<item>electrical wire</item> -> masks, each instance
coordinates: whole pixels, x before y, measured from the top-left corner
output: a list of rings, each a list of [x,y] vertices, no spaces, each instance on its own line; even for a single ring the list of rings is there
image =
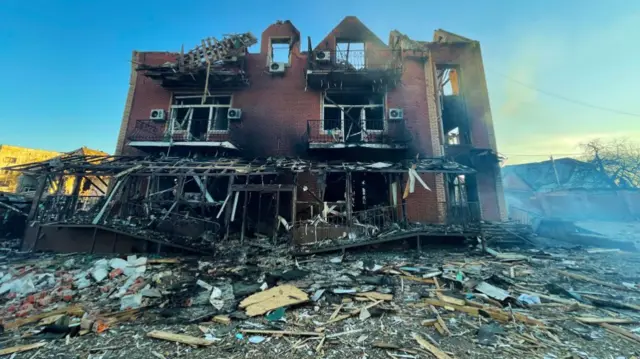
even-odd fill
[[[493,73],[522,86],[549,96],[558,98],[568,102],[590,108],[599,110],[618,114],[623,115],[635,117],[640,117],[640,114],[633,113],[615,109],[592,104],[582,101],[570,98],[559,94],[544,90],[520,81],[509,76],[495,71],[489,70],[489,72]]]

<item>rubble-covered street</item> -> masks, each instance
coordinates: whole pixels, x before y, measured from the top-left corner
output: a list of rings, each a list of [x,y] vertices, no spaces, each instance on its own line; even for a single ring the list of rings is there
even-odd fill
[[[103,257],[73,254],[55,255],[4,251],[0,291],[2,303],[3,330],[0,354],[17,358],[305,358],[633,358],[640,350],[640,278],[638,253],[581,248],[527,249],[510,248],[483,254],[479,247],[457,247],[435,248],[425,245],[422,252],[398,247],[377,248],[375,252],[362,251],[292,258],[285,247],[274,248],[266,243],[241,246],[231,242],[218,250],[216,257]]]

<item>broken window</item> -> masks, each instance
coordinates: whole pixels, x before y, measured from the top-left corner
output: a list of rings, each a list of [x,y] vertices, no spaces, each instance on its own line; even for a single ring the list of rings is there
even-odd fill
[[[288,64],[290,63],[290,45],[291,39],[288,37],[284,38],[270,38],[271,47],[270,50],[270,56],[271,62],[278,62]]]
[[[453,200],[455,204],[463,204],[467,203],[467,192],[466,188],[465,175],[458,175],[454,177],[453,182],[454,197]]]
[[[460,136],[459,127],[456,127],[448,132],[446,141],[448,145],[459,145],[460,143]]]
[[[437,65],[437,93],[440,106],[442,127],[446,137],[445,143],[452,145],[471,144],[471,139],[470,130],[464,97],[461,95],[459,74],[460,74],[458,67],[449,65]]]
[[[362,131],[381,131],[385,129],[384,108],[384,95],[377,93],[326,93],[324,97],[323,106],[323,131],[336,130],[341,131],[345,133],[347,142],[357,140],[361,140]]]
[[[336,44],[336,64],[347,69],[356,70],[364,69],[366,65],[365,46],[364,42],[342,40],[338,40]]]
[[[454,95],[459,95],[459,88],[458,69],[454,68],[447,67],[437,70],[439,91],[445,96]]]
[[[189,139],[202,140],[206,140],[206,133],[210,131],[217,132],[226,132],[229,128],[229,122],[226,114],[231,106],[231,95],[220,95],[208,96],[203,99],[202,96],[192,95],[174,96],[174,103],[171,108],[172,129],[174,133],[189,132]]]

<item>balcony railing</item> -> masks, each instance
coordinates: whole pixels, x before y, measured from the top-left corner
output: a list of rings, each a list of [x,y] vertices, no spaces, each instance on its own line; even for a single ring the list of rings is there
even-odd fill
[[[171,134],[166,123],[152,120],[137,120],[134,128],[127,137],[129,141],[154,142],[196,142],[219,141],[228,141],[230,137],[228,132],[218,131],[208,131],[204,130],[197,132],[193,129],[191,131],[183,130],[176,130]],[[195,129],[197,127],[192,125]]]
[[[481,211],[479,202],[470,202],[454,203],[448,202],[443,204],[445,205],[447,210],[446,215],[446,223],[452,225],[459,225],[466,226],[476,224],[481,221]]]
[[[329,51],[329,58],[324,58],[326,51],[320,51],[310,57],[310,70],[320,70],[324,69],[341,70],[346,72],[350,72],[368,70],[401,70],[402,66],[401,52],[396,50],[339,50],[335,51]]]
[[[135,122],[135,126],[134,128],[127,137],[131,141],[169,141],[170,137],[165,131],[166,125],[164,122],[160,122],[151,120],[139,120]]]
[[[331,145],[334,144],[343,144],[345,148],[352,144],[354,148],[366,144],[378,144],[401,148],[406,147],[411,139],[411,135],[407,130],[405,126],[405,122],[401,120],[398,121],[378,119],[354,120],[324,119],[322,120],[309,120],[307,124],[307,137],[310,145],[317,144]]]
[[[391,206],[378,207],[361,211],[352,212],[351,220],[345,215],[332,216],[325,218],[317,217],[311,220],[301,221],[294,224],[294,231],[293,235],[295,243],[304,244],[308,244],[323,241],[329,239],[348,239],[353,240],[374,238],[384,233],[394,229],[398,229],[402,221],[402,212],[401,205]]]

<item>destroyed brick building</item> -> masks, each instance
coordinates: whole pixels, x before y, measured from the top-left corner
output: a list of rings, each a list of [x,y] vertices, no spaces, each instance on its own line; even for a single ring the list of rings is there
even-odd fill
[[[248,49],[259,41],[252,34],[226,35],[222,40],[207,38],[192,50],[175,52],[133,52],[130,83],[115,156],[101,159],[69,158],[57,167],[23,167],[18,169],[55,176],[88,174],[112,179],[104,203],[85,225],[102,226],[116,222],[127,228],[151,218],[153,230],[162,227],[161,220],[171,222],[171,238],[182,234],[190,238],[226,238],[238,232],[241,238],[291,236],[295,244],[345,244],[360,239],[391,239],[419,235],[477,236],[479,220],[500,220],[506,217],[499,163],[479,42],[437,29],[432,41],[415,41],[397,31],[392,31],[386,44],[354,16],[345,18],[315,45],[311,38],[303,39],[291,21],[278,21],[267,28],[260,37],[258,53]],[[75,216],[66,214],[55,217],[59,224]]]

